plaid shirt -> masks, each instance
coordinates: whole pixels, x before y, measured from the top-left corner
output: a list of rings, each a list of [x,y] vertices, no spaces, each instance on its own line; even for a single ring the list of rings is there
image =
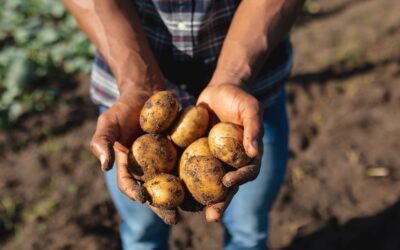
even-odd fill
[[[133,0],[153,52],[164,74],[168,80],[167,88],[172,90],[177,94],[181,101],[193,103],[188,93],[177,87],[182,84],[187,86],[188,90],[193,86],[190,79],[183,80],[176,76],[186,72],[192,78],[196,78],[199,84],[205,85],[211,77],[214,69],[225,37],[234,14],[241,0]],[[284,81],[289,76],[292,65],[292,50],[288,35],[270,55],[259,75],[249,87],[249,91],[266,105],[272,103]],[[91,93],[92,99],[95,103],[109,107],[118,99],[119,95],[118,87],[110,69],[104,59],[97,53],[92,70]],[[191,71],[200,73],[191,75]]]

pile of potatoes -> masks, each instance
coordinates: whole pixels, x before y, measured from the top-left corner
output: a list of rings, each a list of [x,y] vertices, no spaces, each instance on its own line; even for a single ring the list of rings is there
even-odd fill
[[[162,91],[156,93],[147,100],[140,113],[140,126],[145,133],[134,141],[129,154],[129,167],[131,172],[138,180],[143,181],[152,205],[160,208],[173,209],[183,205],[187,200],[192,200],[204,206],[221,201],[225,198],[228,190],[222,183],[222,178],[229,168],[238,168],[248,163],[251,159],[246,155],[243,145],[243,127],[230,123],[218,123],[209,130],[209,114],[206,108],[202,106],[189,106],[179,111],[179,103],[177,97],[169,91]]]

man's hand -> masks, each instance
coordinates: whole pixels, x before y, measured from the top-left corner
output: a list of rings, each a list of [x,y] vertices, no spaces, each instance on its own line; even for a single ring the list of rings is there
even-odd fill
[[[199,97],[198,104],[206,105],[215,117],[223,122],[231,122],[240,125],[244,127],[244,137],[243,141],[244,147],[248,156],[255,159],[250,164],[235,171],[229,172],[223,177],[223,185],[232,188],[225,201],[211,205],[206,210],[206,219],[209,221],[218,221],[234,195],[238,190],[238,186],[256,178],[260,170],[260,160],[263,152],[262,135],[263,137],[262,116],[262,109],[258,101],[254,97],[247,93],[237,85],[231,84],[226,84],[214,85],[210,84],[207,88],[205,88]]]
[[[128,155],[129,149],[135,138],[139,136],[141,132],[139,124],[139,119],[140,111],[144,103],[151,95],[152,91],[136,91],[134,94],[121,97],[112,107],[102,114],[98,119],[96,131],[91,142],[91,148],[93,153],[100,161],[102,170],[107,171],[111,169],[115,161],[117,168],[117,183],[121,192],[131,199],[138,202],[143,203],[147,201],[147,195],[144,189],[131,174],[128,169]],[[155,213],[168,224],[176,224],[178,220],[178,214],[176,210],[169,210],[161,209],[150,206]]]
[[[243,91],[241,87],[254,80],[269,54],[288,32],[302,7],[304,0],[276,0],[262,1],[242,0],[236,11],[224,41],[215,71],[209,85],[201,94],[198,102],[206,104],[216,115],[221,121],[236,123],[244,127],[244,146],[248,155],[255,158],[253,164],[226,174],[223,179],[224,186],[235,187],[225,201],[208,207],[206,211],[206,217],[208,221],[218,221],[237,189],[237,186],[253,179],[258,175],[260,166],[260,159],[262,155],[262,108],[254,97]]]
[[[76,19],[80,27],[97,47],[112,71],[117,82],[121,97],[113,106],[99,117],[96,132],[91,143],[92,152],[100,159],[102,171],[106,171],[112,168],[115,159],[117,167],[117,180],[120,190],[131,199],[142,203],[146,201],[144,190],[131,175],[127,169],[128,149],[140,132],[138,120],[141,108],[146,100],[156,91],[165,89],[165,80],[146,38],[145,33],[133,2],[129,0],[106,0],[102,1],[90,0],[81,1],[73,0],[62,0],[65,5]],[[177,212],[173,210],[162,210],[150,206],[167,224],[175,224],[177,220]]]

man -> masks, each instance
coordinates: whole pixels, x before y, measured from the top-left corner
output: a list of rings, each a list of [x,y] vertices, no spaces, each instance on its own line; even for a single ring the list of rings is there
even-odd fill
[[[226,174],[223,179],[223,184],[231,188],[231,193],[225,201],[207,207],[205,213],[208,222],[223,220],[225,228],[225,249],[265,249],[268,225],[268,213],[275,199],[284,176],[287,159],[288,128],[285,107],[285,94],[282,87],[291,70],[292,54],[288,32],[305,0],[62,0],[77,20],[80,26],[99,50],[93,67],[91,93],[92,99],[102,108],[91,144],[93,153],[99,158],[106,182],[115,205],[122,219],[120,231],[124,249],[167,249],[169,226],[164,223],[175,224],[179,218],[177,212],[159,209],[144,204],[146,197],[141,186],[133,179],[127,168],[128,149],[134,139],[140,132],[138,121],[139,111],[144,103],[153,93],[167,88],[176,93],[183,104],[191,101],[189,95],[176,86],[185,85],[188,92],[198,98],[197,102],[205,104],[221,121],[232,122],[244,126],[244,146],[248,155],[255,159],[252,164]],[[239,185],[242,185],[233,199]],[[112,168],[115,159],[116,167]]]

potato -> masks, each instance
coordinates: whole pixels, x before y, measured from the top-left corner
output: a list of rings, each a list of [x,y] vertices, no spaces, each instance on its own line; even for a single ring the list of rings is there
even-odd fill
[[[169,209],[173,209],[178,207],[182,203],[184,199],[184,191],[180,180],[178,177],[168,174],[161,174],[156,176],[144,183],[145,188],[150,197],[150,204],[157,207]]]
[[[180,159],[179,168],[179,172],[182,168],[182,167],[186,162],[189,158],[196,156],[204,156],[213,157],[213,156],[209,148],[208,142],[208,138],[204,137],[197,140],[191,144],[184,151]]]
[[[179,118],[171,130],[171,134],[170,136],[173,142],[178,146],[182,148],[185,148],[197,139],[203,136],[206,132],[208,128],[209,116],[208,112],[206,108],[202,106],[195,106],[191,105],[183,109],[181,113]]]
[[[132,146],[130,156],[129,154],[130,169],[132,173],[137,179],[145,181],[157,174],[162,173],[170,173],[174,168],[176,163],[177,157],[177,152],[175,147],[172,142],[162,135],[158,134],[145,134],[136,139]]]
[[[179,110],[179,103],[177,97],[172,93],[168,91],[160,91],[155,94],[148,99],[145,103],[141,111],[139,120],[142,130],[148,133],[159,133],[165,130],[171,126],[177,115]]]
[[[180,159],[179,172],[179,176],[183,176],[184,175],[183,171],[181,172],[182,169],[184,169],[183,166],[189,158],[196,156],[204,156],[213,157],[213,156],[208,146],[208,137],[204,137],[197,140],[191,144],[185,150],[182,154],[181,158]],[[197,211],[201,211],[204,206],[195,200],[190,192],[186,191],[185,193],[185,197],[184,201],[181,205],[180,208],[185,211],[195,212]]]
[[[195,156],[189,158],[183,166],[181,166],[180,177],[188,190],[191,194],[195,200],[203,205],[207,205],[215,203],[223,200],[227,193],[227,189],[222,183],[222,178],[225,174],[225,170],[223,164],[217,159],[213,157],[207,156]]]
[[[215,157],[233,167],[239,168],[250,162],[251,158],[248,157],[245,151],[243,144],[243,128],[238,125],[230,123],[223,123],[223,122],[215,125],[210,131],[208,139],[210,149],[212,153]]]

